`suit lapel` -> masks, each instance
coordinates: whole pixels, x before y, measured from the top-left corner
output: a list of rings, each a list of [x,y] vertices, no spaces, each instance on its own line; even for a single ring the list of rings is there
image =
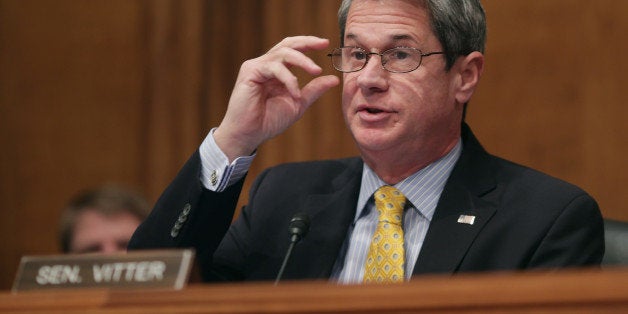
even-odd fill
[[[443,191],[412,274],[433,273],[451,273],[455,272],[470,247],[479,233],[495,212],[497,207],[496,203],[486,195],[495,189],[494,169],[492,159],[483,149],[468,127],[464,124],[463,131],[463,152],[452,173]],[[472,224],[464,221],[458,222],[462,215],[475,217]]]
[[[422,248],[414,268],[413,274],[430,273],[455,272],[466,253],[480,231],[493,215],[496,209],[494,205],[473,195],[461,185],[452,184],[444,191],[431,223]],[[475,218],[471,225],[463,221],[459,222],[460,216],[470,216]]]
[[[310,230],[307,236],[298,244],[293,253],[292,259],[285,273],[285,278],[329,278],[331,272],[355,215],[355,209],[359,192],[361,178],[362,164],[361,160],[356,158],[352,161],[347,169],[338,175],[331,185],[330,193],[308,195],[302,208],[310,217]]]

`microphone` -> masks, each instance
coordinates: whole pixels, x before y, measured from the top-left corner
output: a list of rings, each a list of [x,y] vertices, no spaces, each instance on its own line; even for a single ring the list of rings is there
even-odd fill
[[[294,247],[308,232],[310,223],[308,215],[304,213],[298,213],[293,216],[290,222],[289,226],[290,238],[290,244],[287,251],[275,281],[275,286],[279,283],[291,254]]]

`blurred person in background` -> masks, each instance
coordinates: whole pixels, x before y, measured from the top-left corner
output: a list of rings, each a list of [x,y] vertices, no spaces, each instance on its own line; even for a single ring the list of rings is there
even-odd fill
[[[68,203],[61,216],[59,234],[60,245],[64,253],[112,253],[126,251],[126,246],[134,231],[150,210],[148,203],[142,196],[132,190],[112,185],[107,185],[78,193]]]

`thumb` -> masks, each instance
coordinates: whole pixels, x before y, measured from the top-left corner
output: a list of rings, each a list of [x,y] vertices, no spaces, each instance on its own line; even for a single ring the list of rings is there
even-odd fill
[[[336,86],[340,83],[339,78],[333,75],[328,75],[315,78],[302,88],[301,95],[302,95],[303,105],[306,107],[308,107],[315,101],[319,98],[327,91],[331,88]]]

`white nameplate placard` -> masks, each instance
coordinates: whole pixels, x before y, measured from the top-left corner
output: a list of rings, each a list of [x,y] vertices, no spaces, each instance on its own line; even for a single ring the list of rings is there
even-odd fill
[[[153,288],[182,289],[185,285],[189,276],[194,257],[194,251],[190,249],[177,250],[132,251],[127,253],[113,254],[78,254],[43,256],[23,256],[13,286],[13,292],[32,290],[74,288]]]

